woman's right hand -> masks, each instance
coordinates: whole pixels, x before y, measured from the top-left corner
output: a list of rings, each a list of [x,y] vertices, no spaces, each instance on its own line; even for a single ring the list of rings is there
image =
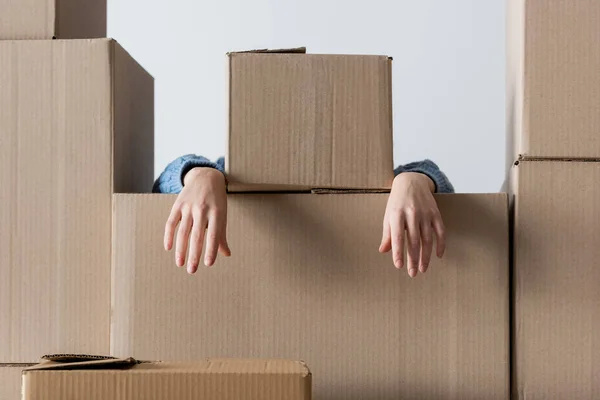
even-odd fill
[[[187,270],[191,275],[197,271],[203,249],[204,240],[206,236],[206,248],[204,260],[204,264],[209,267],[214,265],[218,251],[225,256],[231,255],[226,236],[227,214],[227,203],[226,184],[224,175],[218,169],[199,167],[191,170],[184,176],[184,186],[173,206],[165,228],[164,247],[168,251],[173,248],[176,227],[179,225],[175,255],[177,267],[184,267],[189,247],[189,255],[187,259]]]

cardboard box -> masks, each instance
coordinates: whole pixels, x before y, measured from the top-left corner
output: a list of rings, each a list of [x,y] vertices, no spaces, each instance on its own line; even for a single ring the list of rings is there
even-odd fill
[[[517,399],[548,399],[552,398],[590,400],[600,398],[600,290],[600,270],[597,263],[600,258],[600,203],[600,163],[578,162],[521,162],[513,168],[514,212],[514,304],[514,394]]]
[[[21,400],[21,375],[22,369],[29,365],[13,365],[9,366],[5,364],[4,365],[0,364],[0,400]]]
[[[369,189],[390,188],[393,178],[391,58],[383,56],[327,55],[303,54],[304,49],[268,53],[260,52],[234,53],[229,55],[230,96],[229,107],[229,138],[226,165],[231,191],[299,190],[317,188],[340,188]]]
[[[40,353],[59,352],[109,353],[111,226],[112,193],[117,192],[147,192],[151,190],[153,178],[153,79],[114,41],[103,39],[66,41],[0,41],[0,227],[0,362],[36,362]]]
[[[597,42],[600,35],[600,3],[596,0],[508,0],[508,66],[507,115],[513,162],[520,155],[533,158],[587,158],[600,159],[600,58],[600,47]]]
[[[112,399],[143,400],[149,399],[160,400],[195,400],[200,399],[223,400],[311,400],[311,375],[307,366],[301,362],[282,360],[235,360],[219,359],[185,363],[155,362],[136,363],[134,359],[113,359],[113,360],[53,362],[49,360],[23,372],[23,400],[56,400],[79,399],[99,400]]]
[[[213,269],[202,268],[195,277],[174,266],[174,255],[162,249],[163,228],[175,197],[167,195],[115,195],[114,231],[112,353],[150,359],[192,360],[201,357],[272,357],[305,360],[314,374],[313,393],[318,399],[388,399],[411,398],[506,399],[509,393],[509,310],[508,207],[506,194],[478,195],[439,195],[438,200],[448,231],[448,248],[444,260],[434,262],[428,273],[413,280],[393,267],[391,256],[378,254],[386,194],[236,194],[229,196],[229,241],[234,255],[230,259],[220,258]]]
[[[51,39],[55,38],[64,39],[106,38],[107,26],[107,0],[0,0],[0,40],[23,39]]]

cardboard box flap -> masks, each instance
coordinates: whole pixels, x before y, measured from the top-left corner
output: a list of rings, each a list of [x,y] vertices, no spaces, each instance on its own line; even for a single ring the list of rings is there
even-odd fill
[[[375,194],[390,193],[390,189],[324,189],[316,188],[311,190],[311,194]]]
[[[48,355],[42,357],[42,362],[36,365],[24,369],[24,371],[47,370],[72,370],[95,369],[127,369],[140,362],[130,357],[126,358],[119,358],[107,356],[81,355],[59,354],[57,355]]]
[[[237,54],[247,54],[251,53],[260,54],[307,54],[307,47],[298,47],[296,48],[272,49],[258,49],[242,51],[238,51],[228,52],[227,55],[229,56]]]

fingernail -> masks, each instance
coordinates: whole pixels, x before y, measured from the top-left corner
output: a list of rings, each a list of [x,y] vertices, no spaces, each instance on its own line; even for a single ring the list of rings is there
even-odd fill
[[[402,263],[401,261],[397,261],[395,262],[395,266],[397,269],[401,269],[402,267]]]
[[[205,261],[205,265],[208,267],[211,267],[213,264],[213,260],[209,258],[208,257]]]
[[[409,274],[410,277],[415,277],[417,273],[417,270],[415,268],[411,268],[413,269],[410,269]]]

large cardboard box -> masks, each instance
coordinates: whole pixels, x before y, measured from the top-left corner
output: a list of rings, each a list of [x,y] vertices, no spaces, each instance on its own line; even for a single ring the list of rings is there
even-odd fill
[[[21,375],[22,369],[26,367],[25,365],[21,366],[15,366],[0,365],[0,400],[21,400]]]
[[[597,264],[600,257],[600,163],[582,162],[520,162],[513,169],[513,189],[515,194],[514,215],[514,379],[513,385],[515,398],[531,400],[540,399],[567,399],[590,400],[600,398],[600,269]]]
[[[391,256],[378,254],[386,194],[236,194],[229,196],[229,241],[234,255],[229,259],[219,258],[216,266],[192,276],[174,266],[174,255],[161,249],[164,225],[175,197],[167,195],[115,195],[114,231],[112,353],[148,359],[192,360],[202,357],[267,357],[302,359],[312,368],[315,398],[324,399],[506,399],[509,393],[509,310],[508,207],[506,194],[478,195],[441,195],[437,198],[448,229],[447,252],[443,261],[434,262],[428,273],[413,280],[393,267]]]
[[[277,190],[282,189],[290,190],[320,188],[344,188],[369,189],[390,188],[393,177],[391,58],[383,56],[327,55],[305,54],[301,49],[271,53],[259,52],[233,53],[229,55],[230,82],[229,95],[229,138],[226,165],[231,191]]]
[[[508,0],[508,89],[507,98],[508,104],[509,136],[512,140],[512,160],[517,159],[518,155],[535,158],[546,157],[573,158],[600,158],[600,57],[598,42],[600,35],[600,2],[596,0]]]
[[[102,38],[106,37],[107,27],[107,0],[0,0],[0,40],[21,39],[50,39],[54,38],[67,39]]]
[[[23,374],[23,400],[65,400],[78,399],[99,400],[116,399],[139,400],[196,400],[200,399],[223,400],[311,400],[311,375],[307,366],[302,362],[283,360],[258,360],[214,359],[198,362],[177,363],[169,362],[138,362],[132,359],[112,359],[112,360],[52,362],[48,361],[27,369]]]
[[[108,353],[109,345],[111,235],[112,193],[117,192],[146,192],[151,190],[153,177],[153,79],[114,41],[105,39],[70,41],[0,41],[0,227],[0,362],[35,362],[40,354],[65,352]]]

